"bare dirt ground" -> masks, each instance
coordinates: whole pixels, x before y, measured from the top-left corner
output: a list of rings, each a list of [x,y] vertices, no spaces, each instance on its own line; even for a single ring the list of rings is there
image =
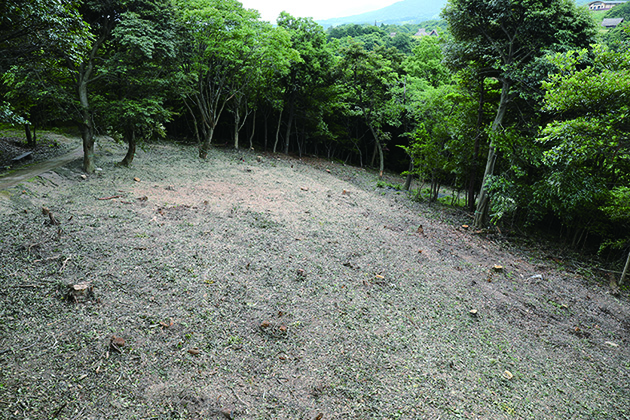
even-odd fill
[[[524,250],[497,236],[476,234],[460,226],[469,219],[454,211],[413,202],[404,193],[376,187],[376,176],[363,170],[314,159],[304,160],[214,149],[206,161],[199,160],[194,147],[160,143],[139,154],[132,169],[116,166],[126,151],[119,145],[103,141],[96,152],[101,172],[84,177],[77,161],[0,192],[0,419],[630,419],[630,307],[626,290],[617,298],[592,270],[563,258],[558,250],[535,244]],[[69,286],[88,282],[92,289],[69,294]]]

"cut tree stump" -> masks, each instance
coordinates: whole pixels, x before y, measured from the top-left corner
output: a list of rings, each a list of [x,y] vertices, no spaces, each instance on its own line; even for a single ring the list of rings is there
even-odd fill
[[[68,285],[69,290],[68,295],[69,299],[75,303],[79,303],[87,301],[93,297],[93,286],[89,283],[83,283],[71,285]]]

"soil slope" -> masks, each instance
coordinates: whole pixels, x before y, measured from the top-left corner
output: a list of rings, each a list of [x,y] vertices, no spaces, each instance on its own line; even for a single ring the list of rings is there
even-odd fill
[[[576,267],[540,248],[521,251],[504,241],[465,230],[455,214],[413,202],[404,193],[376,187],[376,177],[366,171],[314,159],[302,160],[215,149],[206,161],[198,160],[195,148],[161,143],[138,155],[133,168],[116,167],[126,150],[104,140],[98,150],[99,173],[84,176],[78,160],[0,193],[0,419],[452,419],[630,419],[630,307],[627,296],[613,297],[604,283],[588,269]],[[69,286],[89,283],[88,290],[71,292]]]

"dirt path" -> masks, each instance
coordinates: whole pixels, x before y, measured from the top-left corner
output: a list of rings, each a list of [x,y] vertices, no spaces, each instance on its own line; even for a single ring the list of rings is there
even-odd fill
[[[522,250],[498,237],[478,235],[463,228],[458,213],[413,202],[402,192],[376,187],[376,178],[366,171],[316,159],[306,160],[213,149],[207,161],[198,160],[196,149],[161,143],[140,154],[131,169],[115,165],[125,154],[124,147],[105,142],[98,162],[103,171],[81,178],[76,163],[9,191],[0,209],[0,418],[117,419],[451,419],[630,419],[630,306],[627,295],[614,296],[586,265],[574,264],[558,250],[539,244]],[[89,282],[92,293],[70,295],[68,286]],[[42,210],[45,206],[61,224],[52,224]]]
[[[8,174],[0,175],[0,190],[5,190],[18,184],[26,180],[34,177],[67,164],[83,157],[83,152],[80,146],[69,153],[50,159],[46,161],[33,164],[16,170]]]

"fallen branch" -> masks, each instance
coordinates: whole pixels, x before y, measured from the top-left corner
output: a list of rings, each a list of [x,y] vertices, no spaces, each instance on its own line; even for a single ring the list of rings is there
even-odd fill
[[[72,257],[67,257],[62,264],[62,265],[59,270],[59,273],[61,273],[65,268],[68,262],[71,258]]]
[[[242,400],[241,399],[234,389],[233,387],[227,386],[228,389],[232,391],[233,394],[240,403],[244,406],[248,407],[248,405]]]
[[[622,272],[621,271],[609,270],[601,268],[596,267],[592,267],[596,270],[601,271],[608,273],[617,274],[622,274]],[[581,268],[583,268],[582,266]]]
[[[120,195],[115,195],[117,196],[113,196],[107,197],[99,198],[97,199],[102,201],[105,200],[109,200],[118,198],[122,198],[122,196]]]
[[[38,259],[33,261],[34,263],[43,262],[47,262],[49,261],[56,260],[62,257],[61,253],[60,255],[54,256],[48,258],[42,259]]]

